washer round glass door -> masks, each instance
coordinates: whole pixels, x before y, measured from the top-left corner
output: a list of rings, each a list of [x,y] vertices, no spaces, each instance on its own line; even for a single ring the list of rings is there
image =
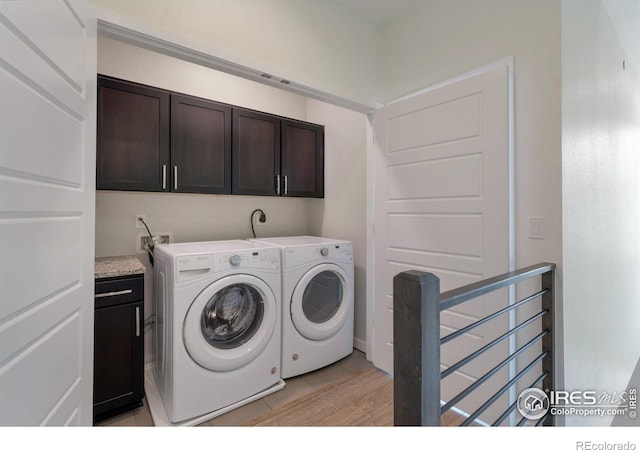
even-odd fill
[[[304,274],[300,279],[293,292],[291,302],[291,316],[294,326],[302,336],[312,340],[325,340],[337,333],[342,327],[348,318],[352,303],[351,295],[352,291],[347,273],[340,267],[334,264],[327,263],[315,266]]]
[[[276,297],[266,283],[254,276],[239,274],[229,276],[216,281],[203,290],[194,300],[187,313],[183,327],[184,342],[188,353],[202,367],[216,371],[230,371],[246,365],[261,353],[272,337],[277,321]]]

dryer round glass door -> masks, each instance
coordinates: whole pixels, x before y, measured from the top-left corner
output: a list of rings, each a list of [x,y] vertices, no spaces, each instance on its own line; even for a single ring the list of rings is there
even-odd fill
[[[303,275],[293,291],[291,302],[291,315],[294,326],[301,335],[312,340],[325,340],[337,333],[342,327],[348,318],[353,302],[351,298],[352,291],[347,273],[339,266],[327,263],[315,266]]]
[[[201,366],[214,371],[230,371],[246,365],[260,354],[273,336],[278,316],[276,299],[268,285],[258,278],[250,275],[239,274],[229,276],[216,281],[203,290],[194,300],[187,313],[183,328],[184,343],[189,355]]]

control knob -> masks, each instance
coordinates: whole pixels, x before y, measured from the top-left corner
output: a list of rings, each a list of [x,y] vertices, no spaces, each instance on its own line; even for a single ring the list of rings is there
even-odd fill
[[[326,257],[329,253],[329,252],[328,248],[324,247],[320,250],[321,255]]]
[[[239,265],[241,261],[241,257],[239,255],[235,254],[236,255],[231,256],[229,262],[230,260],[230,264],[234,266],[238,266]]]

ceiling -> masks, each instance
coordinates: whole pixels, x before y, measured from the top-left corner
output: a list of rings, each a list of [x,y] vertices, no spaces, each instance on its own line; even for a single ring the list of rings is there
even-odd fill
[[[402,13],[416,5],[423,0],[331,0],[335,3],[348,9],[370,22],[376,25],[383,25],[389,22]]]

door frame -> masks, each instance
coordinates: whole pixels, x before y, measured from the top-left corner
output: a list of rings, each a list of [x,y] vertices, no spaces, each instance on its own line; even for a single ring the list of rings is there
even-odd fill
[[[513,271],[515,267],[515,193],[514,162],[515,158],[514,111],[515,100],[514,95],[514,54],[422,89],[388,102],[368,114],[369,121],[367,141],[367,230],[367,251],[366,274],[374,274],[377,260],[375,253],[375,211],[376,206],[375,189],[376,178],[375,153],[375,134],[374,129],[376,111],[383,107],[421,95],[487,72],[502,67],[508,67],[508,146],[508,209],[508,270]],[[375,329],[374,307],[375,299],[375,281],[373,276],[368,276],[366,282],[366,354],[368,360],[372,361],[374,349],[373,345]],[[512,285],[509,289],[509,303],[513,304],[515,297],[515,289]],[[510,326],[515,326],[515,313],[510,313],[509,318]],[[510,351],[515,351],[515,340],[510,340]],[[511,375],[514,375],[515,367],[511,367]]]

